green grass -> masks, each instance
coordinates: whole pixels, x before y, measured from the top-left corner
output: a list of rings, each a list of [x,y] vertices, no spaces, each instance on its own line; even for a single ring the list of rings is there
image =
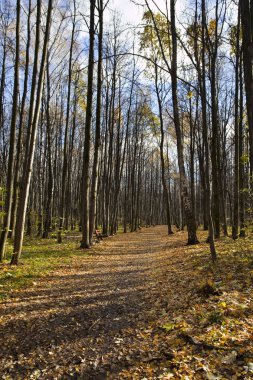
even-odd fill
[[[57,244],[56,240],[57,236],[57,232],[51,234],[51,239],[36,239],[26,238],[24,242],[19,266],[10,266],[9,263],[11,259],[12,250],[12,246],[9,241],[7,245],[7,257],[3,264],[0,263],[0,302],[9,297],[12,291],[24,288],[30,285],[38,279],[49,274],[61,266],[71,264],[72,260],[79,257],[84,257],[92,253],[90,251],[86,251],[79,249],[79,242],[76,238],[73,242],[72,238],[68,240],[64,238],[69,235],[73,236],[77,236],[81,233],[77,230],[73,231],[62,231],[63,240],[63,244]],[[123,227],[120,227],[118,231],[119,234],[123,233]]]
[[[7,247],[7,256],[5,261],[0,266],[0,301],[6,299],[12,291],[27,287],[40,278],[52,272],[63,265],[71,264],[72,260],[79,257],[84,257],[90,254],[90,251],[84,251],[79,248],[79,241],[68,241],[58,245],[55,240],[51,239],[40,240],[38,239],[33,239],[25,241],[24,244],[19,266],[10,266],[9,263],[11,258],[12,248],[10,242]]]

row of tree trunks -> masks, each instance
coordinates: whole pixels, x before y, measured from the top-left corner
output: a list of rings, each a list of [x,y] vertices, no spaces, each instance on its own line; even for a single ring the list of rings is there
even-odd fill
[[[11,264],[18,264],[21,253],[23,241],[25,223],[25,219],[27,207],[31,178],[34,156],[35,146],[41,103],[43,87],[49,40],[52,15],[53,0],[48,0],[47,17],[43,47],[38,77],[37,92],[36,88],[38,65],[38,60],[40,41],[41,6],[40,1],[38,1],[37,6],[36,35],[36,39],[35,54],[33,72],[29,117],[26,145],[26,153],[23,169],[23,173],[21,183],[20,194],[17,211],[17,219],[15,227],[14,246],[14,252],[12,256]],[[35,98],[35,91],[36,93],[36,103]]]
[[[15,60],[15,64],[13,94],[13,101],[11,121],[10,134],[9,159],[8,157],[7,187],[6,188],[7,192],[7,196],[5,202],[5,216],[4,220],[3,229],[0,236],[0,261],[2,261],[4,257],[5,253],[5,247],[9,231],[11,220],[11,214],[13,198],[14,179],[15,157],[16,132],[16,128],[18,109],[19,83],[20,47],[20,9],[21,7],[20,0],[17,0],[16,7],[17,20],[16,21],[16,41]]]

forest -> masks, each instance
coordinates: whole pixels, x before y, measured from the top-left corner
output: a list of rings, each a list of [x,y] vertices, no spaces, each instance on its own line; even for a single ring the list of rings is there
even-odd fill
[[[253,1],[247,0],[0,0],[0,346],[0,379],[18,379],[129,379],[138,380],[167,379],[247,380],[253,378],[253,137]]]

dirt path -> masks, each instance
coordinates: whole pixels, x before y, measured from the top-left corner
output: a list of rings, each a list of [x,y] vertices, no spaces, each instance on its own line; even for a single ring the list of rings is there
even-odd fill
[[[0,327],[0,379],[7,379],[108,379],[122,379],[120,373],[135,363],[152,361],[145,352],[145,329],[164,309],[168,309],[168,302],[161,300],[164,280],[168,281],[168,275],[173,276],[175,264],[177,271],[185,273],[185,263],[181,264],[178,248],[184,246],[185,236],[180,232],[171,237],[166,236],[166,227],[156,227],[148,229],[143,229],[138,233],[119,235],[104,242],[102,248],[98,253],[94,247],[94,255],[75,261],[71,267],[63,267],[52,276],[41,280],[31,288],[17,294],[11,299],[0,305],[0,315],[2,319]],[[181,277],[181,283],[173,283],[171,294],[174,307],[176,302],[178,308],[185,306],[186,299],[180,292],[185,283],[189,286],[189,279]],[[139,349],[132,344],[137,338],[140,343]],[[173,293],[178,286],[178,294]]]

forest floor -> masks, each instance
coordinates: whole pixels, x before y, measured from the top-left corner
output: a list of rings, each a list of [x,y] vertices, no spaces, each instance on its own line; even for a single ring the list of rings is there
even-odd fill
[[[253,379],[253,241],[249,238],[234,242],[230,239],[224,238],[216,244],[220,259],[214,266],[211,262],[205,232],[198,233],[202,243],[195,246],[186,246],[186,232],[179,232],[167,237],[165,225],[141,230],[137,233],[122,234],[107,239],[92,248],[90,254],[83,255],[76,249],[69,260],[57,258],[59,267],[52,272],[45,271],[44,276],[20,289],[13,289],[7,298],[0,303],[0,379],[81,379],[85,380],[122,379],[144,380],[159,379],[227,379]],[[7,272],[10,278],[16,274],[15,270],[5,265],[0,270]],[[38,245],[33,254],[40,250]]]

